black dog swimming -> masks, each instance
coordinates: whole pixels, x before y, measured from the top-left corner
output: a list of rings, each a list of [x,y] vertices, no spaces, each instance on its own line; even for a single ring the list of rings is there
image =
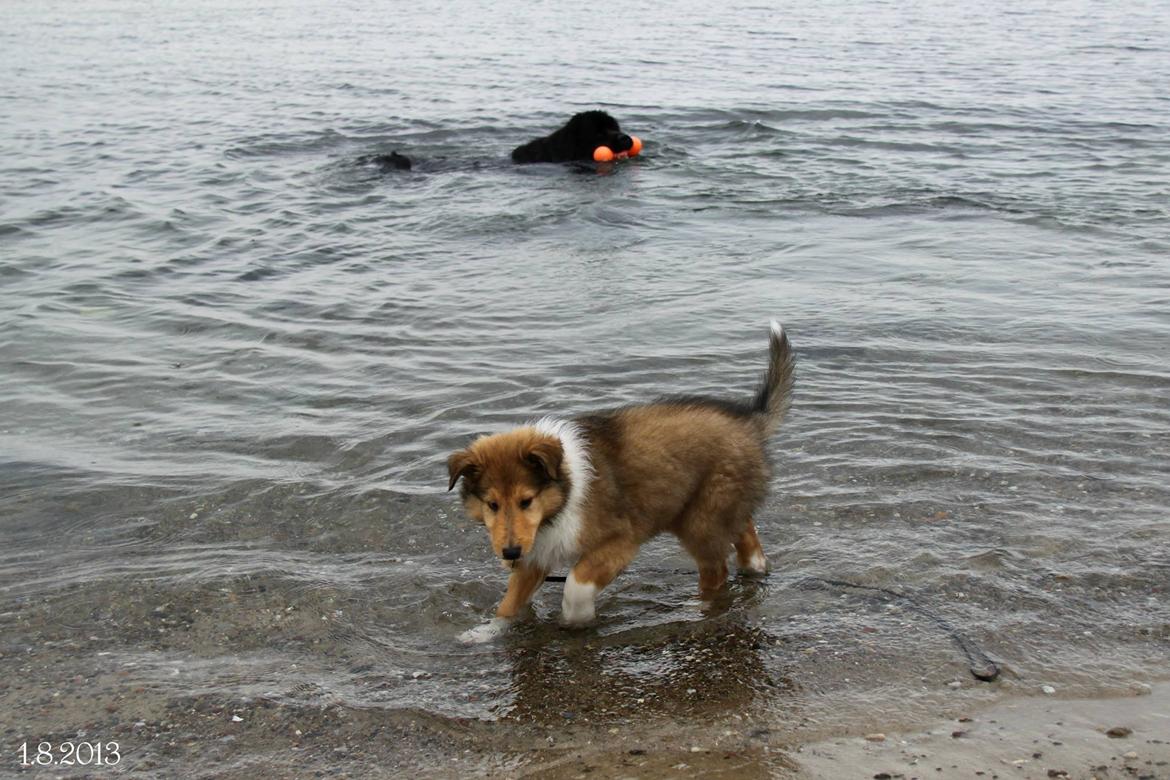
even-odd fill
[[[511,154],[512,160],[517,163],[592,161],[595,148],[606,145],[616,153],[629,151],[633,145],[631,137],[621,131],[619,123],[605,111],[593,110],[575,114],[564,126],[547,136],[534,139],[514,149]]]
[[[360,165],[368,163],[377,165],[382,173],[386,173],[396,170],[406,170],[408,171],[412,169],[412,161],[407,157],[398,153],[396,150],[388,154],[381,154],[364,156],[357,161]]]
[[[514,149],[510,158],[516,163],[562,162],[593,161],[593,151],[599,146],[607,146],[616,153],[627,152],[634,146],[632,138],[621,131],[619,123],[605,111],[593,110],[579,113],[570,118],[566,124],[548,136],[534,139]],[[358,159],[356,163],[377,165],[381,173],[412,170],[413,164],[410,158],[395,151],[390,154],[367,155]]]

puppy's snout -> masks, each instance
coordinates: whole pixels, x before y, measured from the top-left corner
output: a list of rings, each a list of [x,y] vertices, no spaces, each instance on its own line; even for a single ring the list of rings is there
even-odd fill
[[[503,548],[502,553],[503,560],[514,561],[521,557],[521,547],[514,545]]]
[[[633,147],[633,142],[631,137],[625,134],[621,134],[616,137],[614,145],[612,148],[617,152],[628,151]]]

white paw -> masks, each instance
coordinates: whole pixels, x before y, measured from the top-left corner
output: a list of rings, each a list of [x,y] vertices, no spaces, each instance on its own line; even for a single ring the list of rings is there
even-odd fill
[[[487,622],[461,633],[458,638],[463,644],[483,644],[494,640],[504,634],[511,622],[509,619],[496,617]]]
[[[740,570],[746,573],[761,576],[766,575],[768,570],[767,565],[767,560],[762,552],[756,551],[751,556],[746,566],[742,567]]]
[[[561,622],[569,626],[577,626],[586,624],[592,621],[595,615],[595,608],[594,604],[597,587],[590,583],[581,583],[576,580],[574,575],[570,573],[563,591]]]

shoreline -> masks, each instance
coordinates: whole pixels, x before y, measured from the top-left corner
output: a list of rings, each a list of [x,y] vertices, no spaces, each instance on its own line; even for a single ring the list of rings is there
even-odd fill
[[[1110,687],[1092,699],[1030,695],[1013,685],[967,689],[969,696],[954,696],[958,689],[940,688],[921,698],[903,697],[901,709],[841,690],[826,693],[835,709],[803,710],[792,700],[748,698],[727,710],[717,691],[707,714],[676,702],[665,709],[580,712],[571,718],[563,695],[493,720],[441,716],[424,710],[351,706],[331,696],[300,698],[229,695],[221,689],[180,696],[167,684],[135,674],[136,662],[112,662],[109,652],[84,652],[77,642],[65,641],[0,652],[0,727],[7,756],[0,772],[17,771],[22,777],[79,776],[84,768],[35,767],[22,770],[14,757],[22,742],[119,741],[124,761],[96,776],[171,777],[178,767],[191,777],[250,778],[262,773],[271,780],[314,777],[383,778],[409,773],[416,778],[467,776],[565,778],[635,778],[692,777],[913,780],[931,777],[1010,778],[1138,778],[1170,780],[1170,680],[1129,685],[1130,696]],[[1120,737],[1106,736],[1114,728],[1130,730]]]
[[[96,775],[171,778],[176,771],[205,778],[417,777],[657,778],[661,777],[812,778],[938,777],[1037,778],[1141,777],[1170,780],[1170,679],[1160,679],[1155,652],[1127,671],[1083,667],[1067,677],[1011,666],[998,683],[980,683],[965,677],[952,647],[933,632],[903,632],[897,642],[884,641],[907,617],[890,609],[864,621],[852,642],[792,628],[784,636],[744,621],[739,613],[633,634],[563,635],[537,621],[471,665],[390,668],[384,650],[355,654],[337,640],[336,592],[311,591],[291,597],[277,582],[255,577],[229,588],[160,589],[154,584],[10,602],[12,609],[0,611],[0,730],[6,755],[0,770],[26,777],[79,776],[86,768],[19,768],[17,755],[23,743],[118,742],[122,761]],[[350,622],[375,625],[377,617],[346,601]],[[1114,726],[1132,730],[1122,738],[1104,736]],[[887,633],[863,631],[869,625],[885,625]]]
[[[1170,683],[1157,683],[1144,695],[1082,699],[1061,699],[1049,697],[1009,697],[965,718],[935,723],[929,727],[885,735],[885,740],[868,740],[865,736],[827,740],[803,746],[797,754],[806,777],[874,777],[883,773],[890,777],[971,776],[990,778],[1109,777],[1170,778]]]
[[[611,777],[633,778],[682,777],[778,777],[796,780],[898,779],[964,777],[995,779],[1066,778],[1137,778],[1159,780],[1170,778],[1170,682],[1159,682],[1140,695],[1061,699],[1010,695],[988,705],[970,707],[973,714],[884,733],[854,733],[818,740],[786,744],[784,734],[756,726],[744,730],[722,727],[714,744],[690,729],[691,746],[682,732],[658,735],[678,747],[651,749],[611,745],[604,747],[579,746],[574,755],[528,765],[513,776],[564,778]]]

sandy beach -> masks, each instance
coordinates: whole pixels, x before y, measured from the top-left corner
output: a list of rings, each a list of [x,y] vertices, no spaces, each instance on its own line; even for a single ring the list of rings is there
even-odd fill
[[[550,690],[527,710],[492,721],[333,704],[295,704],[264,697],[227,697],[210,693],[175,697],[161,684],[141,683],[143,663],[117,662],[84,640],[47,641],[21,648],[9,640],[0,659],[0,727],[7,757],[0,776],[61,777],[132,777],[273,778],[495,777],[566,778],[909,778],[950,777],[1017,778],[1170,778],[1170,682],[1136,683],[1096,698],[1063,698],[1009,683],[950,688],[906,709],[875,698],[835,718],[772,716],[747,702],[729,708],[716,692],[678,691],[690,704],[667,705],[642,717],[639,704],[595,698],[594,708],[576,712],[559,709],[578,705]],[[108,767],[18,766],[20,745],[117,741],[121,760]],[[22,622],[18,612],[1,615],[9,639]],[[672,718],[673,705],[686,712]]]

